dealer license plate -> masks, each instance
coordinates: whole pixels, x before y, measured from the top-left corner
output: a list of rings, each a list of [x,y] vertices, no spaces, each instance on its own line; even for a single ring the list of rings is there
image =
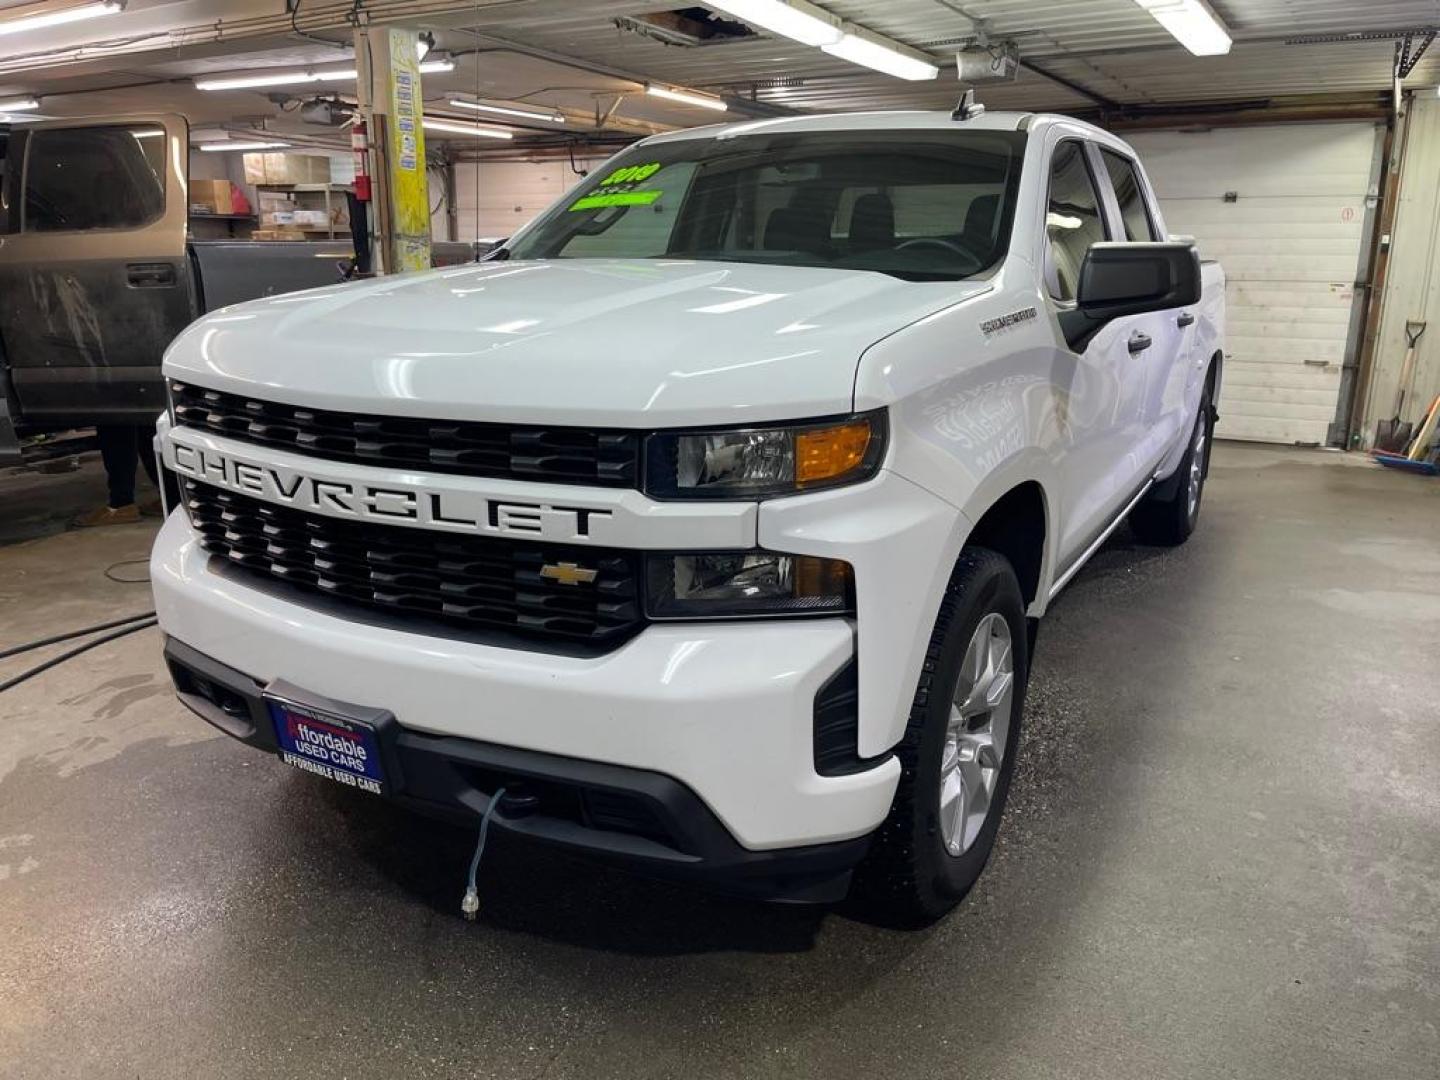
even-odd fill
[[[267,696],[266,702],[274,724],[280,756],[286,763],[319,776],[374,794],[385,794],[385,780],[376,732],[370,724],[286,700]]]

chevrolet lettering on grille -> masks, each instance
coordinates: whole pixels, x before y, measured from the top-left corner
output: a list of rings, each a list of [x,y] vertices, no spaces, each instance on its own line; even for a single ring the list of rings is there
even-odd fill
[[[241,460],[214,450],[171,441],[167,445],[169,464],[179,473],[194,480],[299,509],[375,523],[419,525],[437,529],[562,541],[596,541],[595,526],[612,518],[612,511],[590,507],[501,499],[473,492],[428,490],[418,485],[391,483],[381,485],[321,478],[295,469]]]

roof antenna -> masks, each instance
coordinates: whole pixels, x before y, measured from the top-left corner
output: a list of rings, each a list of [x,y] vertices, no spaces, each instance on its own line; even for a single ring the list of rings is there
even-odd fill
[[[975,100],[975,91],[973,87],[966,90],[951,115],[952,120],[959,121],[974,119],[984,114],[986,110],[984,104],[977,104]]]

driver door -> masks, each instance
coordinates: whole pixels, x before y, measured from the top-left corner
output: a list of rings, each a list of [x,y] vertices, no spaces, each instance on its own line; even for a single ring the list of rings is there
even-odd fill
[[[1068,444],[1060,465],[1063,481],[1057,566],[1067,567],[1113,519],[1143,482],[1134,451],[1140,438],[1145,388],[1143,369],[1136,366],[1131,320],[1119,319],[1106,326],[1079,352],[1071,350],[1058,332],[1053,380],[1060,428]],[[1091,244],[1118,238],[1090,142],[1061,132],[1050,151],[1049,182],[1041,264],[1054,315],[1074,309],[1081,268]]]

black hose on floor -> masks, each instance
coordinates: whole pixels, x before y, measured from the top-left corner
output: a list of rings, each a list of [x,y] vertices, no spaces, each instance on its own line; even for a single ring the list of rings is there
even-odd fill
[[[104,569],[103,573],[106,578],[119,584],[147,584],[151,581],[147,571],[142,577],[122,577],[115,572],[123,567],[138,565],[148,566],[149,560],[147,556],[145,558],[126,560],[114,563]]]
[[[149,618],[113,631],[60,654],[5,681],[0,683],[0,694],[53,667],[100,645],[157,624],[158,620],[154,618]],[[92,632],[98,628],[93,627],[88,631],[83,631],[61,636],[55,640],[64,640],[88,632]]]
[[[0,650],[0,660],[46,646],[120,626],[155,616],[155,611],[152,610],[105,622]]]

